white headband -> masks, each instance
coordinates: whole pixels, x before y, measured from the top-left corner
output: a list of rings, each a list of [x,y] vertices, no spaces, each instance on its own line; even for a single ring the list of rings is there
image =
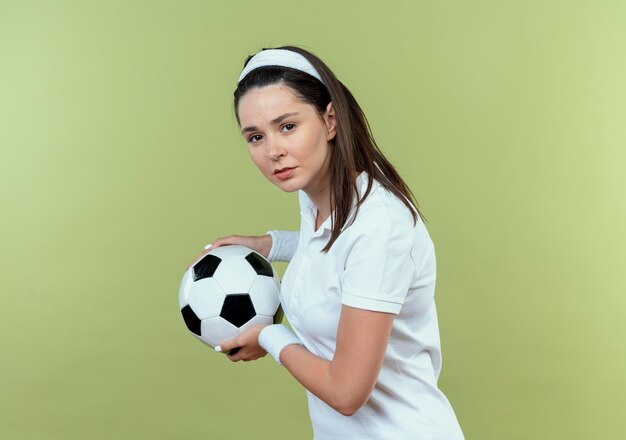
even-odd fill
[[[319,80],[323,83],[320,75],[307,59],[302,55],[294,51],[281,49],[267,49],[259,52],[249,61],[239,76],[238,83],[251,71],[257,68],[265,66],[277,66],[288,67],[303,71],[311,75]]]

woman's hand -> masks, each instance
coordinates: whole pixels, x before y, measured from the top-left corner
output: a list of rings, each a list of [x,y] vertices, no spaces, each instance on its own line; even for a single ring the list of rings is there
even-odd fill
[[[221,343],[220,345],[216,347],[216,351],[220,351],[226,353],[228,357],[232,362],[242,361],[248,361],[255,360],[266,355],[268,353],[259,345],[258,338],[259,334],[266,325],[264,324],[258,324],[251,327],[235,338]]]
[[[215,249],[222,246],[231,245],[241,245],[252,249],[266,258],[267,259],[272,246],[272,237],[269,235],[253,236],[232,235],[216,239],[211,244],[206,246],[204,251],[193,259],[190,264],[187,265],[186,270],[196,262]]]

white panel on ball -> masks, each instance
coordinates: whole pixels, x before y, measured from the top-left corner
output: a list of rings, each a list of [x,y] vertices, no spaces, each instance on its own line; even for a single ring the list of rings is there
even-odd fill
[[[257,275],[252,266],[243,258],[231,258],[222,260],[213,276],[213,277],[223,289],[226,294],[237,293],[247,293],[252,285]]]
[[[191,285],[190,292],[188,296],[189,300],[189,304],[198,317],[198,318],[203,319],[219,316],[221,310],[225,299],[225,294],[219,285],[211,278],[206,278],[196,281]]]
[[[258,324],[270,325],[273,324],[273,317],[269,316],[256,315],[246,323],[240,328],[240,333],[244,332],[251,327]]]
[[[201,325],[201,329],[202,339],[210,346],[214,347],[227,340],[235,338],[239,333],[239,329],[227,321],[218,316],[216,317],[202,320]]]
[[[268,316],[273,316],[275,315],[279,305],[279,296],[278,298],[279,288],[277,282],[274,278],[265,276],[258,276],[254,282],[250,291],[249,294],[252,300],[256,313]]]

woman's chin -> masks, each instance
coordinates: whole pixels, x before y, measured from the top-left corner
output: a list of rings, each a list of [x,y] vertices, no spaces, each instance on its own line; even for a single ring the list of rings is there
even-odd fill
[[[278,187],[283,191],[289,193],[295,192],[296,191],[300,189],[297,185],[292,184],[284,182],[280,182],[276,183],[277,188]]]
[[[280,180],[275,178],[272,183],[273,183],[279,188],[285,192],[290,193],[298,190],[301,189],[297,182],[292,178],[285,180]]]

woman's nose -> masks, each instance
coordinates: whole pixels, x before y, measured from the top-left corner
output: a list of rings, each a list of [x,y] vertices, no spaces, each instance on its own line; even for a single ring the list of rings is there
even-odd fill
[[[276,160],[281,157],[284,156],[285,152],[279,141],[272,139],[268,137],[265,142],[266,150],[266,156],[272,160]]]

